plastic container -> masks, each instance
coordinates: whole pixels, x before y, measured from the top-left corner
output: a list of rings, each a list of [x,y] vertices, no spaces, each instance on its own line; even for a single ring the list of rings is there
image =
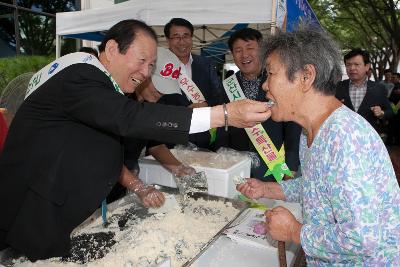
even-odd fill
[[[236,186],[233,180],[235,176],[250,177],[250,170],[251,162],[249,158],[245,156],[237,157],[230,157],[226,155],[221,156],[219,153],[198,151],[194,151],[170,150],[180,161],[194,168],[197,172],[204,171],[207,177],[208,187],[208,194],[218,196],[229,198],[235,198],[239,194],[236,190]],[[170,187],[176,187],[173,175],[151,156],[147,156],[139,159],[139,163],[140,169],[139,178],[148,184],[157,184]]]

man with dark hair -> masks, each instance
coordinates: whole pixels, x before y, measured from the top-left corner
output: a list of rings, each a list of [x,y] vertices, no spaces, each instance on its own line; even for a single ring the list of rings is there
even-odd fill
[[[260,44],[262,41],[262,35],[260,31],[250,28],[246,28],[238,30],[232,34],[228,41],[228,45],[231,52],[233,52],[233,47],[235,42],[239,39],[240,39],[247,42],[250,41],[255,41]]]
[[[349,79],[339,82],[336,87],[336,97],[343,103],[351,109],[355,111],[365,118],[378,132],[382,133],[381,126],[385,120],[389,119],[393,115],[387,96],[386,91],[382,84],[367,79],[367,72],[370,67],[370,60],[368,52],[359,48],[356,48],[347,53],[344,57],[344,62]]]
[[[187,20],[182,18],[172,18],[164,27],[164,34],[166,38],[169,38],[171,35],[171,28],[174,26],[180,26],[184,27],[188,29],[190,33],[190,37],[192,37],[194,32],[194,28],[192,24]]]
[[[125,20],[114,25],[107,33],[100,47],[99,61],[93,56],[80,53],[71,53],[52,62],[33,76],[28,86],[26,97],[10,125],[3,152],[0,158],[0,249],[10,246],[33,260],[66,255],[70,248],[70,235],[72,230],[92,214],[108,194],[115,183],[119,182],[137,194],[145,206],[157,207],[165,203],[163,194],[134,177],[123,164],[124,157],[122,141],[124,137],[153,139],[162,142],[184,143],[188,141],[188,133],[203,131],[226,124],[248,127],[266,119],[270,113],[265,104],[247,101],[209,108],[192,109],[148,103],[140,104],[126,97],[123,93],[133,93],[138,85],[150,77],[156,60],[157,40],[154,31],[145,23],[135,20]]]
[[[216,68],[212,61],[205,57],[197,55],[191,53],[193,45],[193,37],[194,27],[190,22],[182,18],[173,18],[164,26],[164,33],[168,43],[169,50],[175,54],[182,63],[181,73],[183,71],[190,77],[200,90],[206,101],[201,103],[192,103],[188,98],[187,105],[194,107],[198,107],[213,106],[222,103],[221,94],[222,96],[222,85],[216,71]],[[204,132],[190,135],[189,140],[200,148],[211,149],[210,143],[211,137],[210,132]]]
[[[262,84],[266,79],[267,75],[262,67],[262,61],[260,57],[262,37],[262,34],[257,30],[250,28],[245,28],[239,30],[232,34],[228,41],[228,45],[232,53],[234,61],[239,70],[235,75],[239,83],[246,98],[259,101],[267,101],[265,92],[262,89]],[[279,151],[284,146],[285,160],[289,168],[293,172],[297,172],[299,165],[299,157],[298,153],[299,141],[301,130],[300,126],[292,122],[276,122],[272,120],[266,120],[262,125],[272,142]],[[253,165],[251,171],[251,176],[264,181],[276,181],[272,174],[265,176],[268,169],[266,162],[264,161],[247,135],[245,130],[233,127],[230,127],[227,133],[220,129],[218,133],[217,146],[229,147],[239,151],[250,151],[256,153],[258,157],[259,165],[257,166]],[[227,103],[230,100],[226,99]]]

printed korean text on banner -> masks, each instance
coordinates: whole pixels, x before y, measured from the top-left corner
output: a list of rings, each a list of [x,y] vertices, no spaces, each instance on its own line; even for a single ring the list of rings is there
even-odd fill
[[[179,93],[184,92],[187,98],[193,103],[200,103],[206,101],[204,96],[200,90],[194,82],[186,73],[185,68],[183,64],[170,50],[160,47],[159,47],[157,52],[158,54],[157,62],[156,66],[156,70],[152,78],[153,83],[158,91],[164,94]],[[216,130],[217,129],[213,128],[209,130],[211,138],[210,139],[210,144],[214,142],[216,138]]]
[[[155,72],[152,76],[152,81],[155,87],[160,93],[165,94],[182,94],[180,89],[177,83],[177,80],[180,74],[181,70],[180,64],[181,64],[180,60],[169,50],[165,48],[159,47],[157,49],[157,59]]]

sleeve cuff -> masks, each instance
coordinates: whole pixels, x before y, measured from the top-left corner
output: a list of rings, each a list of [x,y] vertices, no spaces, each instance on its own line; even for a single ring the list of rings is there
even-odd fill
[[[193,110],[189,134],[204,132],[210,129],[211,121],[211,108],[209,107],[204,107],[202,108],[194,108]]]

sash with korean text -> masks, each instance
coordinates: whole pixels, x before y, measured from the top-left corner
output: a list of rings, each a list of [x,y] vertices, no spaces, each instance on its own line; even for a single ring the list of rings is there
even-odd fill
[[[272,174],[278,183],[280,182],[285,174],[292,177],[292,174],[285,162],[284,149],[279,152],[278,151],[270,138],[265,130],[261,124],[258,124],[253,127],[249,128],[244,128],[251,141],[259,154],[265,163],[268,167],[268,171],[264,175],[264,177]],[[237,100],[246,99],[244,94],[237,79],[236,75],[232,75],[223,81],[223,85],[225,90],[228,97],[231,102]]]
[[[83,63],[92,65],[96,67],[106,74],[113,84],[116,91],[123,94],[122,90],[112,77],[111,75],[100,62],[96,57],[90,54],[81,52],[77,52],[75,53],[71,53],[59,58],[45,66],[34,75],[29,82],[27,90],[25,95],[25,99],[31,94],[48,80],[56,74],[62,70],[74,64]]]

